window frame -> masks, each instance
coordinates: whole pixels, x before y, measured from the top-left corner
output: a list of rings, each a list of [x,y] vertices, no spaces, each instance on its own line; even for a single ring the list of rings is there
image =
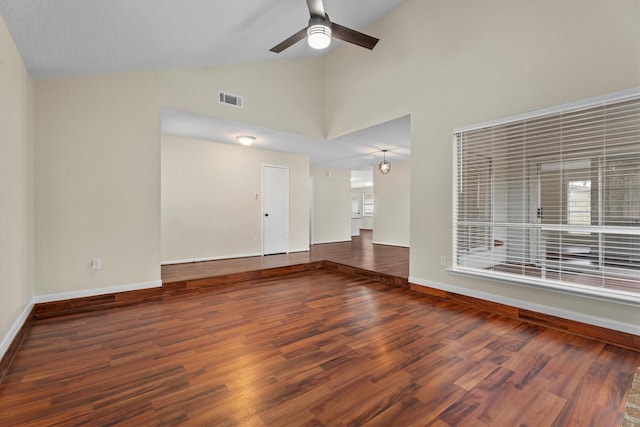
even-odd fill
[[[460,234],[462,229],[460,218],[461,201],[459,191],[465,178],[459,168],[460,158],[465,154],[460,148],[460,136],[465,133],[493,127],[506,126],[512,123],[584,109],[626,101],[640,98],[640,88],[629,90],[568,104],[479,124],[453,129],[453,189],[452,266],[450,272],[539,288],[552,289],[560,292],[631,304],[635,306],[640,305],[640,289],[632,291],[608,288],[600,288],[589,284],[569,283],[559,280],[551,280],[543,276],[539,278],[489,270],[482,267],[482,262],[486,262],[486,254],[480,253],[474,254],[468,251],[470,260],[475,256],[478,265],[474,267],[473,260],[461,263],[464,247],[460,247]],[[630,230],[629,228],[605,226],[601,224],[592,225],[576,224],[569,224],[568,210],[563,224],[551,224],[543,228],[552,231],[556,229],[562,232],[573,233],[577,239],[582,234],[598,233],[599,241],[598,251],[602,251],[602,236],[616,236],[615,232],[621,232],[623,236],[631,236],[634,240],[636,232],[640,236],[640,230]],[[601,205],[605,199],[605,195],[600,194],[605,187],[598,181],[598,200],[591,200],[591,207],[605,210]],[[490,240],[504,244],[495,238],[495,223],[493,219],[486,225],[492,227]],[[493,207],[494,200],[493,175],[492,177],[492,194],[489,200]],[[523,171],[532,166],[527,157]],[[534,228],[523,230],[524,234],[537,232]],[[598,213],[595,220],[602,221],[602,213]],[[615,160],[615,156],[606,157],[605,161]],[[472,220],[465,224],[469,226],[475,225]],[[567,188],[564,197],[568,203]],[[594,220],[593,211],[590,216],[590,221]],[[564,182],[568,189],[568,179]],[[599,266],[603,265],[601,260]]]

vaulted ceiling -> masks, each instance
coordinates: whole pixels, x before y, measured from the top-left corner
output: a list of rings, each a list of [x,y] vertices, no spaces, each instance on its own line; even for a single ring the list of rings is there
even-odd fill
[[[242,63],[324,55],[344,43],[334,38],[330,49],[315,52],[303,40],[280,54],[269,52],[270,48],[306,26],[309,14],[305,0],[42,0],[35,1],[14,0],[0,0],[0,12],[5,20],[30,74],[35,79],[95,74]],[[209,139],[220,137],[231,129],[252,127],[260,143],[257,147],[298,153],[301,146],[309,149],[302,153],[309,155],[313,164],[350,169],[367,169],[379,162],[379,149],[392,148],[391,160],[406,161],[409,155],[408,117],[385,124],[331,141],[322,141],[185,112],[167,110],[162,112],[163,131],[179,135],[178,129],[190,129],[181,135]],[[400,4],[403,0],[324,0],[325,9],[333,22],[362,31]],[[336,143],[340,146],[341,158],[337,158]],[[377,151],[373,159],[362,158]],[[228,138],[220,142],[235,143]],[[218,127],[212,134],[211,127]]]

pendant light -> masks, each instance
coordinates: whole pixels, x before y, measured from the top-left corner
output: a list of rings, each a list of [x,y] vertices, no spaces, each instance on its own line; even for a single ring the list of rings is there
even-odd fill
[[[391,169],[391,165],[389,161],[386,161],[386,152],[389,151],[385,149],[383,150],[382,151],[384,156],[383,161],[380,162],[378,166],[379,171],[383,174],[387,174],[389,173]]]

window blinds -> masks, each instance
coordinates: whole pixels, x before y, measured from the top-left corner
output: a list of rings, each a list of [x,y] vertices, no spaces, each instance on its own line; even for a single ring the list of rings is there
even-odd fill
[[[536,114],[454,132],[456,163],[454,206],[454,270],[491,277],[560,288],[573,292],[594,294],[636,301],[640,295],[640,93],[636,93]]]

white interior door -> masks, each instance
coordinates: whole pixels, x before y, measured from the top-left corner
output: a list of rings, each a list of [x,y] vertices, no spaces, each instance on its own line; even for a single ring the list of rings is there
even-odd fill
[[[263,165],[263,254],[266,255],[288,252],[289,206],[289,174],[288,167],[268,165]]]

